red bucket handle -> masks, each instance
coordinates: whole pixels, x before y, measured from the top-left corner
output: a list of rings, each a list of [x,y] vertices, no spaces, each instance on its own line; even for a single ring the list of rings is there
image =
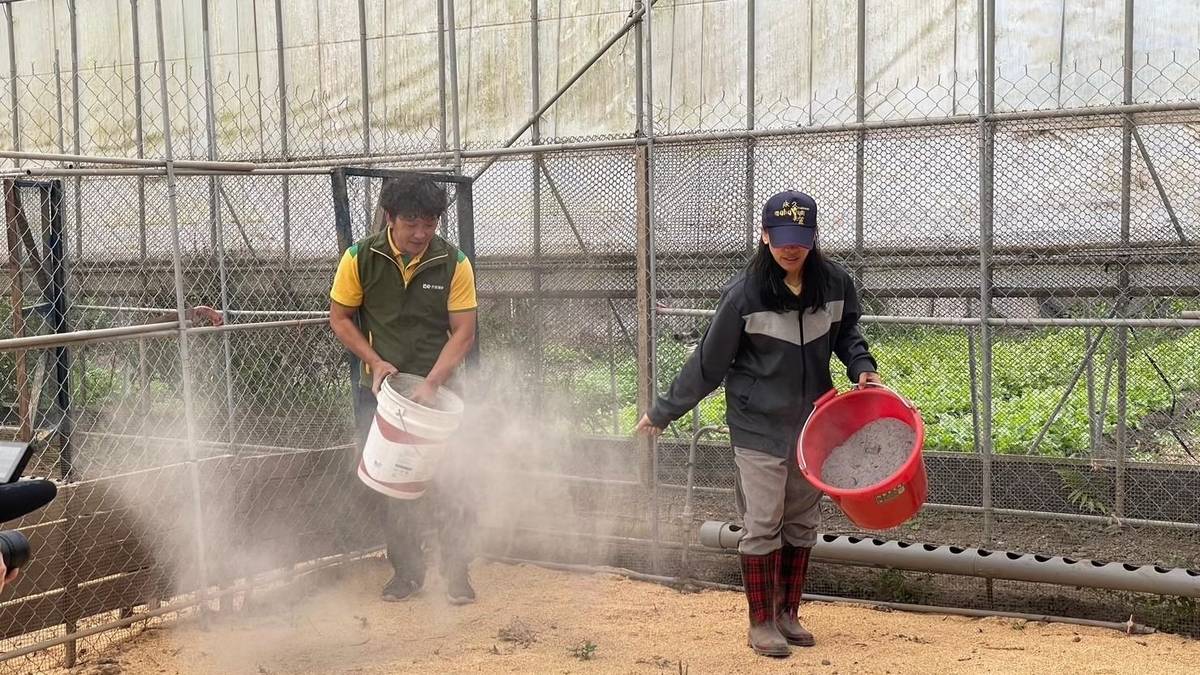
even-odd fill
[[[896,390],[881,383],[868,381],[865,385],[881,388],[889,392],[905,404],[909,408],[915,412],[917,409],[915,405],[908,399],[902,395]],[[851,387],[854,389],[858,389],[862,388],[860,385],[856,384]]]
[[[816,399],[813,404],[813,411],[815,412],[819,408],[823,406],[835,398],[839,393],[836,388],[832,388]]]
[[[827,404],[839,395],[836,387],[829,390],[814,401],[812,409],[802,428],[799,438],[802,440],[812,418],[818,409]],[[796,453],[799,466],[802,472],[806,472],[807,467],[803,452]]]

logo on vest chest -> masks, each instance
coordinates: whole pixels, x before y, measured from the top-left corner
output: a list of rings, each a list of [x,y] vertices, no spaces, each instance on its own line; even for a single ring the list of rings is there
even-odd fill
[[[427,290],[436,290],[440,291],[445,290],[445,285],[440,285],[428,283],[423,283],[421,286],[422,289]]]

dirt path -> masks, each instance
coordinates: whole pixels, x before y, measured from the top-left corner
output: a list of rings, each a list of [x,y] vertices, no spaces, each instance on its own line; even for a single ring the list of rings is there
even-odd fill
[[[508,672],[515,673],[680,673],[736,673],[807,672],[825,673],[1036,672],[1127,673],[1135,655],[1157,674],[1194,672],[1200,660],[1200,643],[1168,635],[1132,636],[1102,629],[879,611],[841,604],[808,604],[801,613],[820,643],[783,661],[755,657],[745,646],[745,603],[741,594],[715,591],[686,595],[664,587],[608,576],[586,576],[504,564],[478,564],[474,574],[481,601],[469,607],[449,608],[435,578],[421,597],[408,603],[387,604],[376,599],[389,571],[383,561],[372,561],[327,584],[256,600],[243,610],[216,619],[207,631],[191,620],[144,633],[109,651],[96,654],[73,672],[136,675],[208,673],[263,675],[302,673]]]

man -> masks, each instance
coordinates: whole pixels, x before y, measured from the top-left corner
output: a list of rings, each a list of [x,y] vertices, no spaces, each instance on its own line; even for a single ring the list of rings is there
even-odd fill
[[[364,444],[375,412],[376,396],[386,376],[402,371],[426,378],[410,397],[418,403],[433,401],[438,388],[446,384],[456,389],[453,377],[471,349],[475,338],[477,302],[472,266],[463,253],[435,233],[448,201],[444,190],[427,177],[407,176],[385,181],[379,200],[387,226],[349,247],[339,263],[331,293],[330,323],[338,339],[362,361],[364,375],[359,393],[359,430]],[[442,571],[451,603],[465,605],[476,598],[467,573],[470,557],[466,549],[469,515],[462,490],[449,489],[443,480],[425,497],[412,501],[388,499],[385,529],[388,556],[395,573],[381,594],[385,601],[401,601],[421,589],[424,582],[421,527],[425,507],[439,531]]]

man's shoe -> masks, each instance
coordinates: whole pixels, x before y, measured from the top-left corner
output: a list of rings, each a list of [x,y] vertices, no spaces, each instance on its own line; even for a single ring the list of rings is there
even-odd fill
[[[420,590],[421,585],[410,579],[395,574],[390,581],[386,584],[382,592],[382,600],[386,602],[400,602],[409,598]]]
[[[450,575],[447,579],[447,599],[453,605],[464,605],[472,603],[476,600],[476,595],[470,581],[469,575],[466,569],[465,569]]]

